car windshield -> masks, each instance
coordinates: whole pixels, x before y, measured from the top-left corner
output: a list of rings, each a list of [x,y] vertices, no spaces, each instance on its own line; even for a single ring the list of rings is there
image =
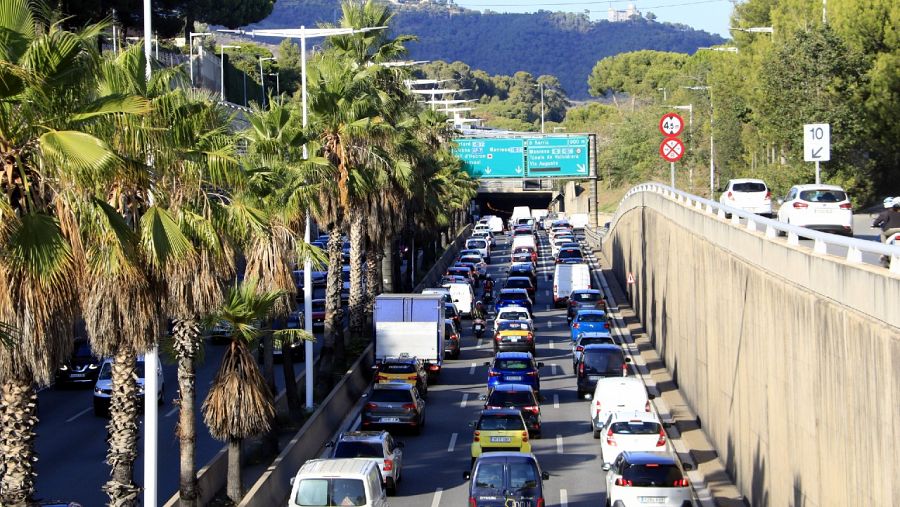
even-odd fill
[[[633,464],[623,471],[623,479],[630,482],[632,486],[639,487],[672,487],[676,485],[676,481],[680,484],[683,476],[680,470],[677,466],[664,464]]]
[[[530,365],[529,361],[522,359],[495,359],[494,369],[513,370],[525,370],[530,369]]]
[[[600,300],[601,298],[600,294],[596,293],[574,293],[571,298],[577,302],[595,302]]]
[[[621,372],[624,364],[624,353],[620,350],[593,350],[585,353],[584,362],[586,373],[612,373]]]
[[[530,331],[531,329],[527,322],[523,321],[512,320],[510,321],[503,321],[498,324],[498,331]],[[508,313],[503,313],[504,318],[516,319],[518,318],[527,319],[527,314],[520,312],[512,312]],[[516,316],[512,316],[513,313]]]
[[[297,492],[294,499],[294,503],[303,507],[361,506],[366,505],[366,495],[363,481],[358,479],[323,478],[319,479],[302,479],[297,487]]]
[[[333,457],[336,458],[355,458],[360,457],[364,458],[377,457],[384,457],[383,446],[380,442],[342,441],[341,441],[336,444]]]
[[[526,391],[513,391],[495,390],[490,396],[486,404],[495,407],[511,407],[532,406],[536,405],[532,392]]]
[[[525,428],[522,418],[517,414],[515,415],[483,415],[479,422],[478,427],[479,430],[490,431],[507,431],[524,430]]]
[[[98,376],[99,380],[111,380],[112,376],[112,363],[106,361],[102,366]],[[136,367],[136,374],[140,380],[144,378],[144,361],[138,361]]]
[[[830,203],[840,202],[847,199],[846,193],[838,190],[827,190],[822,189],[818,190],[808,190],[800,192],[799,197],[801,200],[809,202]]]
[[[623,421],[621,422],[615,422],[610,425],[610,428],[613,433],[620,434],[645,435],[658,434],[660,429],[658,423],[647,421]]]
[[[578,316],[578,322],[605,322],[607,319],[605,314],[601,313],[588,313],[586,314],[582,314]]]
[[[380,371],[391,374],[410,373],[415,373],[416,371],[415,365],[408,363],[387,363],[381,365],[379,369]]]
[[[517,463],[513,462],[508,464],[509,482],[510,489],[517,490],[527,488],[536,488],[538,485],[538,476],[536,468],[532,463]]]
[[[87,342],[80,342],[76,343],[75,350],[73,356],[78,359],[90,359],[94,357],[91,351],[90,346]]]
[[[373,391],[369,398],[370,402],[399,403],[409,403],[412,399],[408,390],[390,389],[379,389]]]
[[[483,463],[478,466],[474,479],[475,487],[478,488],[499,489],[503,489],[504,463]]]
[[[767,189],[764,183],[756,182],[742,182],[733,184],[732,190],[736,192],[765,192]]]

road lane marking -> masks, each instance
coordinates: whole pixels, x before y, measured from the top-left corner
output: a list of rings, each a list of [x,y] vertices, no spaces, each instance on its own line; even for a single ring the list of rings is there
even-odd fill
[[[558,394],[554,394],[553,398],[553,402],[554,408],[558,409],[559,407],[559,396]]]
[[[448,452],[453,452],[454,450],[458,435],[458,433],[452,433],[448,447]]]
[[[549,329],[553,327],[553,323],[552,320],[549,320],[547,324],[548,329]]]
[[[478,348],[482,347],[483,343],[483,341],[480,337],[477,342],[477,343],[476,347]]]
[[[476,367],[476,363],[472,362],[469,370],[469,374],[474,374],[475,372]]]
[[[554,363],[552,363],[551,366],[551,375],[555,375],[559,374],[558,365]]]
[[[560,489],[560,507],[568,507],[567,489]]]
[[[179,407],[178,406],[174,406],[170,411],[165,414],[165,417],[170,417],[175,414],[178,410]]]
[[[84,415],[90,411],[91,411],[91,407],[85,409],[66,420],[67,423],[69,423],[80,417],[80,416]]]
[[[552,340],[548,342],[549,349],[550,348],[552,349],[556,347],[554,347],[554,342]],[[548,326],[549,328],[549,324],[548,322]]]
[[[443,489],[438,487],[435,491],[431,507],[438,507],[440,503],[441,498]]]
[[[557,453],[562,454],[563,454],[563,439],[562,435],[557,435],[556,437],[556,441]]]
[[[469,394],[467,393],[463,393],[463,395],[460,405],[461,408],[465,408],[468,400]]]

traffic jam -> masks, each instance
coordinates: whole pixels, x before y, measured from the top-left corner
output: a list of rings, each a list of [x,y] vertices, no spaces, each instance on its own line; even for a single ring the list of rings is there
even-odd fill
[[[693,506],[700,505],[685,472],[692,467],[680,461],[650,395],[608,313],[607,298],[599,286],[594,257],[571,222],[561,216],[534,216],[528,207],[517,207],[507,222],[496,216],[481,217],[439,284],[415,294],[381,294],[375,300],[375,382],[360,402],[359,416],[329,443],[323,459],[308,461],[293,478],[289,506],[467,505],[471,507],[531,507],[584,505],[630,506],[635,505]]]

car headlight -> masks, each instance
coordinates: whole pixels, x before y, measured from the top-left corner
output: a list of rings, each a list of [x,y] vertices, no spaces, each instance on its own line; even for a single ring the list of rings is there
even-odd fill
[[[62,371],[64,371],[68,370],[68,366],[67,365],[63,365],[58,368]]]
[[[94,394],[102,394],[102,389],[99,387],[95,387],[94,390]]]
[[[92,363],[90,364],[89,364],[88,368],[94,370],[92,369],[96,369],[100,366],[97,364]]]

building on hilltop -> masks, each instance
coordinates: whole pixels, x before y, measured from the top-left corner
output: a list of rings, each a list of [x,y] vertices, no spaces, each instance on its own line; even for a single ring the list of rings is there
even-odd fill
[[[608,22],[618,22],[627,21],[635,17],[640,17],[641,15],[640,11],[636,8],[634,4],[629,4],[625,10],[617,10],[611,7],[608,9]]]

